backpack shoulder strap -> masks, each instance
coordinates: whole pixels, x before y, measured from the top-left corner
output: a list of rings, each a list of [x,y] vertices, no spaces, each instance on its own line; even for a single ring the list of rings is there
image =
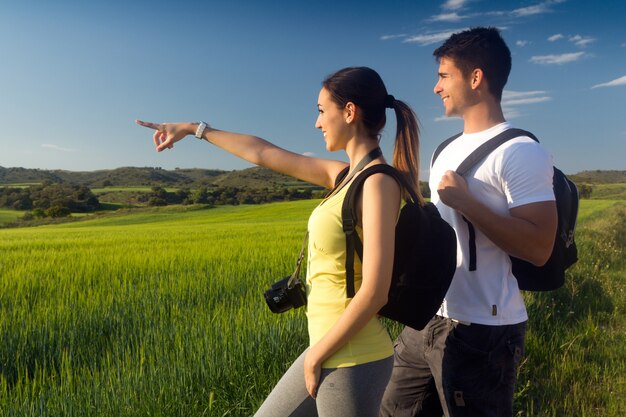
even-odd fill
[[[385,164],[377,164],[366,169],[353,180],[348,189],[342,205],[342,219],[344,232],[348,233],[352,233],[357,220],[356,203],[356,199],[362,188],[363,184],[368,177],[377,173],[382,173],[391,176],[399,183],[401,187],[411,190],[407,185],[403,176],[392,166]],[[411,191],[411,198],[415,201],[417,201],[417,197],[412,195]]]
[[[356,231],[356,226],[358,222],[356,207],[356,199],[362,188],[363,184],[368,177],[376,173],[383,173],[391,176],[398,181],[400,185],[408,190],[412,190],[406,186],[406,181],[402,175],[394,167],[384,164],[377,164],[366,169],[354,178],[347,191],[342,206],[342,224],[346,239],[346,260],[345,264],[346,272],[346,294],[349,299],[355,296],[354,277],[354,256],[355,251],[361,260],[363,257],[363,245]],[[418,201],[411,191],[411,198],[416,202]]]
[[[454,135],[450,137],[441,143],[436,149],[433,154],[431,162],[431,167],[434,165],[435,161],[439,155],[451,142],[455,140],[463,134],[463,132]]]
[[[521,129],[512,128],[504,131],[490,139],[476,149],[462,161],[456,170],[456,173],[463,176],[477,164],[489,155],[494,150],[504,143],[514,138],[522,136],[527,136],[538,142],[536,136],[529,132]],[[476,267],[477,249],[475,239],[475,229],[472,223],[463,216],[463,219],[466,223],[468,227],[469,241],[469,271],[475,271]]]
[[[457,174],[463,176],[479,162],[481,161],[502,144],[514,138],[522,136],[527,136],[539,143],[539,141],[534,134],[521,129],[511,128],[502,132],[486,142],[473,151],[459,166],[456,170]]]

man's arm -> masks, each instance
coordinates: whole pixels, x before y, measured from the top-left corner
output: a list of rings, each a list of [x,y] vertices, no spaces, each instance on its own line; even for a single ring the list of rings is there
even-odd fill
[[[474,197],[470,194],[465,179],[452,171],[447,171],[442,178],[438,187],[438,193],[442,202],[458,211],[470,221],[477,228],[499,247],[510,255],[523,259],[537,266],[545,264],[551,255],[557,228],[557,213],[555,201],[548,201],[532,203],[516,207],[510,209],[508,215],[503,215],[495,212]]]

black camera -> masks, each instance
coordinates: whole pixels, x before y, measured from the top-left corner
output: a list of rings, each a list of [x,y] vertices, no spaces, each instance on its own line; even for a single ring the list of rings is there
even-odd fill
[[[270,309],[274,313],[282,313],[292,308],[298,308],[306,304],[306,292],[303,285],[298,278],[293,276],[288,276],[272,284],[271,288],[264,293],[265,299]]]
[[[299,256],[296,262],[296,268],[292,275],[284,278],[271,285],[270,289],[264,293],[264,297],[270,309],[274,313],[282,313],[291,309],[299,308],[307,303],[306,295],[306,291],[303,284],[299,279],[301,265],[303,260],[308,236],[308,230],[305,235]]]

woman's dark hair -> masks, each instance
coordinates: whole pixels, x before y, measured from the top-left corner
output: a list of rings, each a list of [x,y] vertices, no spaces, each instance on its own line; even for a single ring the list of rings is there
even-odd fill
[[[340,70],[326,78],[321,85],[329,92],[333,100],[342,108],[349,102],[354,103],[360,110],[363,124],[370,136],[375,140],[379,140],[380,134],[386,123],[385,108],[393,108],[396,114],[397,129],[393,155],[393,166],[403,174],[422,204],[423,201],[419,185],[419,127],[416,115],[408,105],[388,94],[385,85],[377,72],[367,67],[348,67]]]
[[[490,91],[497,99],[501,100],[503,90],[511,70],[512,63],[510,51],[497,28],[489,27],[477,27],[454,34],[432,53],[439,63],[442,58],[450,58],[466,78],[470,76],[472,71],[478,68],[482,70]]]

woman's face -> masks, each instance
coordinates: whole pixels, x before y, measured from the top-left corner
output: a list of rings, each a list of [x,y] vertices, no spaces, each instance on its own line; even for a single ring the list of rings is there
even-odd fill
[[[318,110],[319,114],[315,126],[322,131],[326,145],[327,151],[333,151],[345,149],[348,137],[348,129],[349,125],[346,121],[346,114],[345,110],[341,108],[333,101],[329,92],[326,88],[322,88],[319,95],[318,102]]]

